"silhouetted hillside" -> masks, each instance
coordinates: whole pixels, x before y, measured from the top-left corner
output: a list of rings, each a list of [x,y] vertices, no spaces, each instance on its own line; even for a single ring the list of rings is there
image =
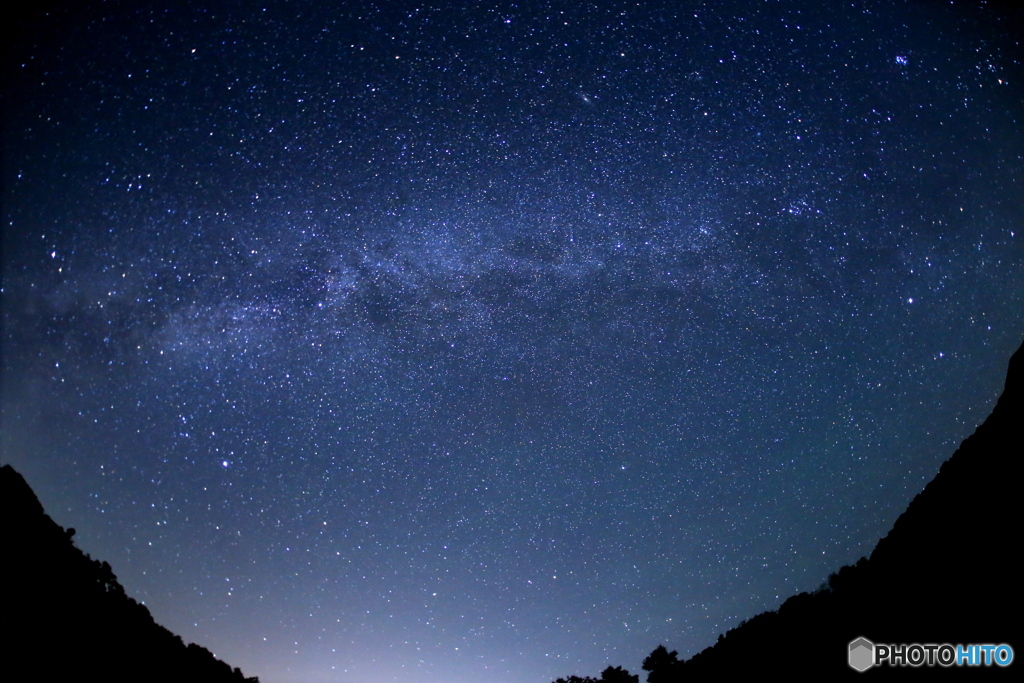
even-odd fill
[[[259,681],[215,658],[209,651],[195,644],[185,645],[181,638],[154,622],[147,608],[126,595],[107,562],[95,561],[72,544],[73,529],[66,531],[46,515],[35,494],[20,474],[8,465],[0,468],[0,554],[2,558],[2,588],[3,658],[0,667],[3,680],[13,683],[24,681],[192,681],[238,683]]]
[[[683,662],[661,645],[643,662],[650,683],[670,683],[718,680],[723,676],[763,676],[772,669],[788,677],[824,679],[922,676],[949,678],[1014,676],[1005,667],[874,667],[861,674],[848,666],[847,645],[858,637],[885,644],[1011,644],[1017,657],[1024,657],[1021,620],[1020,502],[1019,461],[1024,454],[1024,344],[1011,358],[1005,389],[991,415],[942,466],[938,474],[912,502],[868,558],[839,570],[815,594],[803,593],[790,598],[776,611],[761,613],[720,637],[717,643]],[[1023,664],[1014,661],[1009,668],[1019,668]]]

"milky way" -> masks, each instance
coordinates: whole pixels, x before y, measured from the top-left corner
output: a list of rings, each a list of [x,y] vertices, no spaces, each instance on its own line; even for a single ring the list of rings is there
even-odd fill
[[[158,621],[265,682],[501,681],[528,683],[622,664],[632,671],[659,642],[687,656],[711,644],[719,634],[864,555],[994,404],[1008,357],[1024,335],[1024,131],[1019,11],[904,2],[526,3],[485,6],[383,2],[87,3],[29,14],[12,30],[5,62],[2,458],[24,473],[57,523],[78,528],[78,546],[111,564],[129,593],[147,604]]]

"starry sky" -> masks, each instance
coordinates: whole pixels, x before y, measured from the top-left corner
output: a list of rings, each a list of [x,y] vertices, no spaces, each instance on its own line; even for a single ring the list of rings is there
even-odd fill
[[[541,682],[621,664],[632,671],[659,642],[689,657],[721,633],[866,554],[998,398],[1008,358],[1024,336],[1024,84],[1019,13],[974,3],[869,1],[601,2],[84,2],[40,6],[9,28],[4,68],[2,460],[23,473],[57,523],[78,529],[78,547],[111,563],[122,584],[166,626],[267,683]]]

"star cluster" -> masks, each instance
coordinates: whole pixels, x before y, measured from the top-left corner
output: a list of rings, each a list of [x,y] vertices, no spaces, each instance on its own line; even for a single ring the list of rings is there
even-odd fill
[[[2,458],[23,472],[57,522],[77,528],[80,547],[111,563],[121,582],[167,626],[264,681],[541,681],[621,663],[631,670],[660,642],[688,657],[721,633],[865,554],[996,400],[1006,360],[1024,333],[1024,139],[1021,52],[1014,19],[996,9],[884,2],[464,3],[383,2],[80,3],[23,17],[5,57]]]

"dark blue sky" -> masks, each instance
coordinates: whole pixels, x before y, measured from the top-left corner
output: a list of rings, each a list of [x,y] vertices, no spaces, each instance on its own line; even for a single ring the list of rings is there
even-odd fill
[[[659,642],[688,657],[737,624],[864,555],[995,403],[1009,356],[1024,337],[1024,75],[1018,18],[987,7],[919,2],[411,3],[408,2],[81,2],[25,18],[5,54],[2,460],[21,470],[57,523],[78,528],[78,546],[111,564],[123,585],[165,625],[265,682],[540,682],[620,664],[633,671]]]

